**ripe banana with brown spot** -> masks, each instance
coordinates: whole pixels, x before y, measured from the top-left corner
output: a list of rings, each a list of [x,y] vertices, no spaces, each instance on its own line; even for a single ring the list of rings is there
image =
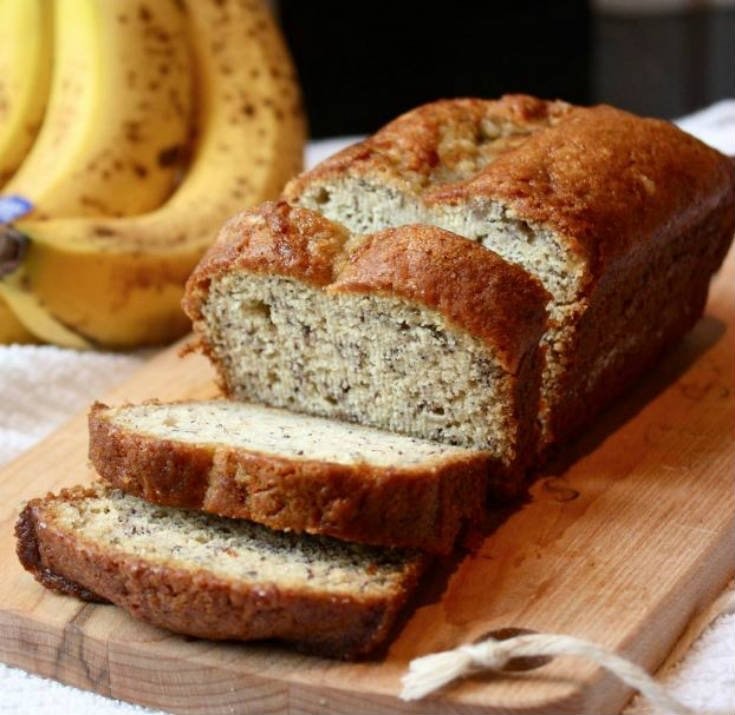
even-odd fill
[[[33,205],[32,218],[55,218],[69,216],[118,216],[138,214],[160,206],[173,191],[180,169],[177,159],[191,137],[192,74],[185,13],[177,0],[54,0],[47,5],[53,16],[53,66],[47,111],[35,143],[15,175],[2,189],[3,195],[21,195]]]
[[[227,217],[242,209],[278,195],[286,181],[301,169],[305,129],[296,77],[280,33],[262,0],[188,0],[187,5],[196,60],[201,116],[193,163],[176,193],[162,208],[142,216],[119,219],[73,219],[19,222],[15,227],[25,239],[7,229],[0,242],[28,242],[18,268],[0,281],[0,291],[27,327],[42,340],[66,345],[69,331],[90,346],[126,347],[167,342],[185,333],[190,326],[179,306],[185,280]],[[37,310],[23,313],[18,291],[32,299],[64,331],[63,335],[41,322]]]
[[[51,0],[0,0],[0,188],[13,174],[29,151],[38,132],[48,99],[52,52],[51,35]],[[0,327],[5,322],[0,317]]]

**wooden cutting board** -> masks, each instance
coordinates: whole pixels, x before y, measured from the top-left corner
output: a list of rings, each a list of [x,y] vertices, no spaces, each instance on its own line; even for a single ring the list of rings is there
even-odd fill
[[[418,603],[382,662],[345,664],[298,655],[271,644],[246,645],[214,643],[179,637],[137,622],[113,606],[89,605],[44,591],[16,562],[12,528],[21,500],[93,478],[86,461],[86,420],[82,414],[0,473],[0,661],[99,693],[179,713],[415,713],[605,714],[618,712],[631,693],[596,666],[573,658],[558,658],[538,669],[499,676],[479,676],[447,689],[438,697],[408,705],[398,699],[399,679],[411,657],[469,642],[497,628],[519,628],[575,635],[592,640],[655,670],[693,615],[708,604],[734,574],[735,512],[733,421],[733,345],[735,256],[732,252],[722,273],[715,279],[706,315],[687,339],[568,450],[564,461],[538,477],[530,501],[507,517],[473,554],[437,570],[423,587]],[[200,356],[179,359],[172,348],[153,359],[132,379],[105,397],[107,401],[201,397],[215,394],[210,368]]]

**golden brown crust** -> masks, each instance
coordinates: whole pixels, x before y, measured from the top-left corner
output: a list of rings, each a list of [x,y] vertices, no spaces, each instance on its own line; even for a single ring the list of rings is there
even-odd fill
[[[732,164],[724,156],[667,122],[641,118],[608,106],[574,108],[556,125],[531,135],[513,151],[501,155],[473,178],[457,184],[437,187],[427,192],[425,198],[427,203],[465,204],[482,198],[497,201],[511,208],[519,218],[547,227],[565,237],[575,251],[586,256],[591,277],[600,276],[608,264],[649,242],[685,231],[720,206],[733,203],[735,176]]]
[[[16,547],[16,554],[23,567],[32,574],[46,588],[90,602],[105,603],[109,601],[78,583],[69,579],[62,574],[50,569],[42,556],[38,528],[38,520],[36,512],[41,500],[35,499],[28,503],[21,512],[15,525]]]
[[[184,310],[193,321],[200,317],[201,302],[212,278],[236,266],[260,273],[274,272],[280,275],[292,276],[316,286],[326,285],[333,279],[335,259],[342,251],[347,235],[343,228],[314,212],[289,205],[282,201],[262,203],[258,208],[237,214],[224,224],[217,238],[189,278],[183,302]]]
[[[735,201],[735,170],[728,158],[667,122],[642,118],[605,105],[587,108],[511,94],[497,101],[476,99],[446,100],[419,107],[396,119],[368,139],[332,157],[288,183],[283,196],[294,203],[307,188],[348,176],[399,189],[429,206],[456,205],[469,207],[485,199],[505,205],[515,217],[560,233],[571,250],[586,258],[589,280],[594,280],[604,272],[606,265],[649,241],[686,230],[718,207],[732,206]],[[490,122],[497,136],[483,136],[483,126]]]
[[[29,502],[23,511],[16,527],[17,549],[22,564],[43,586],[88,600],[109,601],[125,609],[134,617],[175,632],[209,639],[254,640],[275,638],[291,643],[301,650],[329,657],[355,659],[369,656],[385,643],[402,607],[414,590],[425,567],[425,561],[416,558],[406,565],[400,587],[387,598],[371,597],[360,594],[336,598],[328,593],[289,590],[272,585],[233,581],[217,576],[203,568],[196,572],[159,565],[120,551],[110,551],[65,529],[53,520],[54,501],[84,499],[90,490],[76,488]],[[36,553],[30,560],[24,555]]]
[[[509,263],[490,250],[448,231],[425,225],[409,225],[379,232],[370,236],[352,253],[347,264],[329,289],[336,292],[364,292],[399,296],[437,311],[453,323],[487,344],[496,352],[505,370],[515,375],[525,355],[535,349],[546,327],[546,304],[551,298],[537,280],[520,267]]]
[[[626,261],[609,268],[595,286],[594,299],[577,321],[574,350],[559,387],[564,399],[559,401],[552,415],[553,433],[558,440],[574,438],[605,405],[622,393],[670,347],[691,329],[703,313],[711,277],[723,261],[735,230],[735,210],[713,211],[697,226],[649,246],[649,250],[635,252]]]
[[[112,485],[149,502],[168,506],[198,509],[227,517],[248,519],[277,530],[322,534],[355,542],[420,549],[434,553],[450,553],[463,522],[474,522],[479,516],[485,499],[487,476],[492,471],[490,455],[480,452],[459,456],[425,467],[407,468],[391,467],[381,468],[366,464],[344,465],[263,454],[247,450],[203,444],[194,445],[137,434],[114,424],[106,413],[107,407],[97,402],[89,414],[90,447],[89,457],[101,477]]]
[[[498,100],[484,100],[473,98],[442,100],[418,107],[392,121],[369,138],[340,152],[289,182],[284,191],[284,198],[293,202],[311,183],[320,183],[345,175],[379,177],[381,181],[408,191],[420,192],[446,176],[463,173],[462,167],[469,157],[480,165],[513,148],[527,135],[558,121],[570,110],[570,105],[562,101],[548,102],[524,95],[508,95]]]

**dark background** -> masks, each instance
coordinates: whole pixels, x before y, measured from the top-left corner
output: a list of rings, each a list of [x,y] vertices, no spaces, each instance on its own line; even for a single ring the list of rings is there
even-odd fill
[[[603,101],[643,114],[673,118],[735,93],[733,70],[734,3],[644,1],[624,3],[602,0],[592,5],[585,1],[480,0],[476,2],[417,2],[413,0],[354,2],[347,0],[281,0],[274,5],[299,70],[313,137],[370,133],[396,115],[416,105],[442,97],[465,96],[497,97],[511,91],[587,104]]]

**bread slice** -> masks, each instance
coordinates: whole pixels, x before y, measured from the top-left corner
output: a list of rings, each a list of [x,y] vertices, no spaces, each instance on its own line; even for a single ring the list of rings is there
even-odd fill
[[[426,561],[418,553],[365,547],[322,538],[279,533],[242,520],[231,520],[190,511],[155,506],[111,488],[96,485],[88,488],[78,487],[28,502],[16,524],[17,552],[22,564],[45,587],[87,600],[110,601],[142,620],[178,633],[211,639],[257,640],[273,638],[293,643],[300,649],[336,658],[355,658],[369,655],[386,643],[401,608],[415,588]]]
[[[211,401],[132,405],[114,408],[97,403],[89,413],[90,459],[101,477],[113,485],[156,504],[199,509],[224,516],[249,519],[274,529],[323,534],[355,542],[417,548],[436,553],[449,553],[463,521],[474,521],[485,503],[489,456],[483,453],[249,403],[215,400]]]
[[[366,237],[353,237],[320,215],[282,203],[269,203],[231,219],[189,280],[185,306],[203,346],[219,370],[225,391],[233,397],[376,427],[384,430],[489,452],[495,462],[497,479],[510,486],[535,450],[541,359],[537,345],[546,325],[546,293],[535,278],[471,241],[431,226],[407,226]]]
[[[547,445],[571,436],[650,365],[660,352],[690,329],[703,311],[710,277],[724,257],[735,227],[735,173],[728,159],[667,122],[640,118],[606,106],[585,108],[523,96],[509,96],[497,101],[473,99],[440,101],[420,107],[396,119],[367,140],[349,148],[292,181],[284,193],[290,203],[316,211],[358,234],[413,223],[436,225],[473,240],[532,272],[552,295],[549,326],[543,340],[546,356],[542,386],[543,443]]]

